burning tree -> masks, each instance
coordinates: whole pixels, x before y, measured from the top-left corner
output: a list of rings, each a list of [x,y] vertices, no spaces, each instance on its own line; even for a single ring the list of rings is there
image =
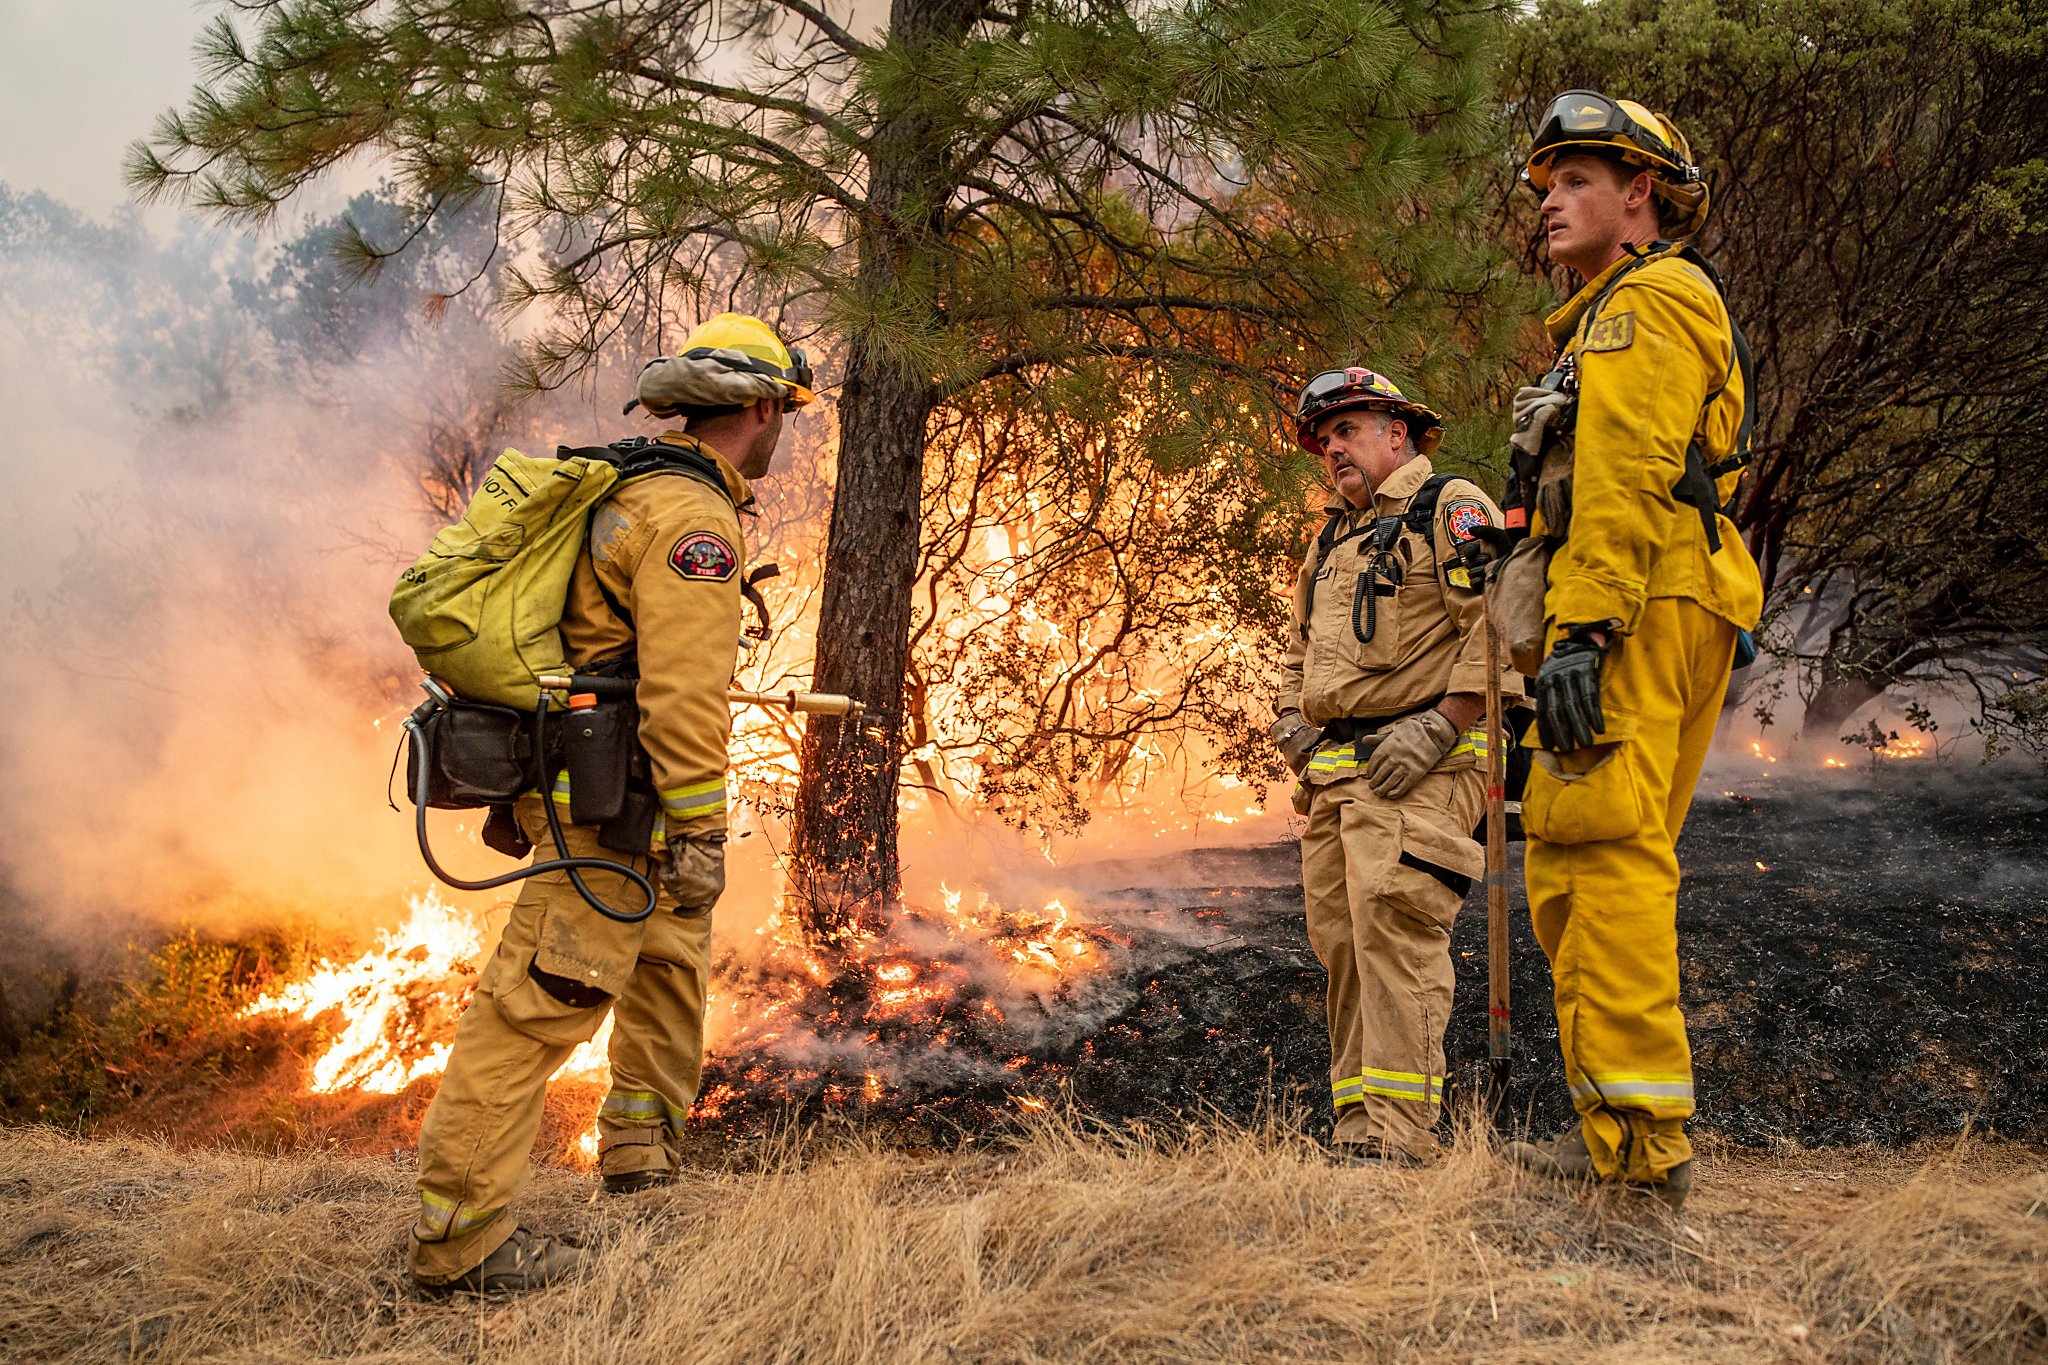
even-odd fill
[[[2048,382],[2040,321],[2048,301],[2048,31],[2037,6],[2005,0],[1805,0],[1787,5],[1735,0],[1683,7],[1548,0],[1516,28],[1507,87],[1528,119],[1563,84],[1596,85],[1674,113],[1712,174],[1715,209],[1701,244],[1721,268],[1760,361],[1756,457],[1734,510],[1765,573],[1774,650],[1808,664],[1806,733],[1832,740],[1853,712],[1908,679],[1960,687],[1993,732],[2042,742],[2038,685],[2048,653]]]
[[[1349,0],[1188,0],[1150,5],[893,0],[886,15],[835,13],[809,0],[615,0],[599,4],[241,0],[201,38],[202,85],[131,157],[132,183],[235,221],[256,222],[360,152],[387,164],[419,223],[480,202],[495,213],[494,250],[514,256],[510,302],[545,305],[522,375],[533,388],[564,383],[626,332],[652,333],[711,295],[759,309],[796,334],[822,330],[839,362],[837,486],[822,586],[815,686],[865,697],[880,723],[859,735],[826,721],[805,734],[794,861],[847,906],[894,887],[898,775],[921,739],[904,703],[911,667],[921,549],[961,562],[923,535],[929,471],[1014,454],[1017,482],[1067,500],[1073,550],[1115,534],[1089,514],[1090,487],[1115,502],[1100,478],[1039,478],[1041,468],[1123,474],[1132,455],[1169,474],[1219,459],[1221,544],[1183,547],[1283,573],[1256,513],[1276,501],[1292,522],[1299,475],[1276,466],[1275,395],[1329,355],[1365,353],[1455,411],[1519,316],[1475,214],[1475,162],[1491,149],[1484,72],[1495,6]],[[1122,742],[1152,704],[1137,681],[1113,721],[1052,705],[1053,749]],[[1096,672],[1144,651],[1141,611],[1114,644],[1068,662]],[[1242,576],[1182,604],[1183,632],[1244,591]],[[1111,580],[1135,567],[1106,552],[1052,556]],[[1117,596],[1067,595],[1078,611],[1121,610]]]

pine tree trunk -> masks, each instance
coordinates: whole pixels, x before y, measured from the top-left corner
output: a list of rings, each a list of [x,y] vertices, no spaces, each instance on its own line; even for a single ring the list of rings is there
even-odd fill
[[[825,937],[850,925],[865,908],[898,893],[897,796],[912,600],[919,546],[921,478],[929,402],[924,380],[896,372],[870,348],[855,346],[840,403],[841,446],[821,601],[815,687],[860,698],[871,708],[861,728],[850,727],[835,718],[811,717],[803,743],[791,862],[806,920],[813,933]]]
[[[809,721],[803,746],[791,862],[807,926],[815,937],[832,938],[900,890],[897,805],[912,602],[919,553],[922,475],[931,378],[905,366],[879,337],[857,331],[849,339],[847,372],[841,396],[838,474],[823,578],[815,683],[818,690],[848,693],[869,705],[869,717],[859,729],[819,716]],[[944,194],[945,153],[922,110],[907,106],[880,109],[869,150],[868,213],[861,228],[859,278],[865,292],[897,296],[930,286],[919,262],[930,250]],[[975,11],[961,0],[892,0],[891,40],[909,46],[958,39]]]

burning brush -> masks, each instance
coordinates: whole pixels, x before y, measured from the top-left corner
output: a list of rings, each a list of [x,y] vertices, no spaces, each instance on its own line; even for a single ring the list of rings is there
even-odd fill
[[[1092,979],[1126,943],[1120,936],[1082,922],[1058,899],[1033,912],[947,887],[932,908],[904,907],[825,949],[806,938],[792,909],[778,906],[744,953],[728,947],[715,962],[709,1013],[705,1086],[694,1113],[730,1132],[765,1128],[791,1108],[938,1117],[969,1105],[982,1122],[1012,1106],[1043,1107],[1034,1091],[1057,1079],[1059,1068],[1042,1059],[1064,1035],[1059,1020],[1079,1017]],[[409,919],[352,960],[323,963],[305,978],[247,1006],[247,1017],[290,1017],[340,1026],[310,1064],[305,1084],[311,1093],[397,1094],[445,1068],[456,1022],[474,990],[488,944],[474,918],[430,894],[414,899]],[[555,1078],[606,1083],[610,1020],[572,1054]],[[585,1156],[595,1156],[594,1136],[585,1136]]]

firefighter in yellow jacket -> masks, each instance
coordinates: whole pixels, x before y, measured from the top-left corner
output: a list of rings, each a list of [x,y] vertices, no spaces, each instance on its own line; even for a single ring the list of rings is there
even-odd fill
[[[1303,388],[1298,405],[1298,441],[1322,459],[1337,496],[1298,577],[1272,736],[1301,779],[1295,805],[1310,821],[1303,839],[1303,879],[1310,940],[1328,972],[1327,1011],[1336,1120],[1332,1149],[1345,1160],[1413,1163],[1433,1156],[1445,1069],[1442,1040],[1454,993],[1449,930],[1471,884],[1484,874],[1484,852],[1472,836],[1484,810],[1484,607],[1459,551],[1479,528],[1501,524],[1499,510],[1475,483],[1434,473],[1429,458],[1442,434],[1439,417],[1371,370],[1353,368],[1320,373]],[[1503,695],[1520,697],[1520,678],[1507,672]]]
[[[444,1077],[421,1130],[418,1220],[413,1231],[410,1273],[427,1290],[500,1292],[538,1286],[575,1270],[580,1249],[521,1230],[508,1206],[527,1180],[547,1079],[611,1012],[610,1088],[599,1113],[600,1167],[606,1191],[626,1194],[673,1177],[678,1132],[699,1087],[712,908],[723,892],[730,684],[740,639],[744,545],[737,513],[751,502],[748,480],[768,474],[788,410],[811,401],[809,369],[768,326],[750,316],[724,313],[693,331],[680,355],[651,361],[639,378],[637,402],[658,418],[684,420],[659,440],[699,456],[683,468],[626,479],[596,510],[561,621],[568,662],[579,669],[631,656],[638,664],[639,731],[662,807],[652,856],[630,863],[659,884],[655,913],[639,923],[619,923],[592,910],[559,870],[528,879],[458,1030]],[[522,830],[545,854],[553,851],[541,794],[532,794],[516,810]],[[617,874],[585,873],[590,890],[611,905],[634,906],[637,897]],[[593,827],[564,823],[569,854],[610,858]],[[567,815],[566,776],[551,795]]]
[[[1570,382],[1517,395],[1517,441],[1571,442],[1572,473],[1566,501],[1539,505],[1530,530],[1553,539],[1543,606],[1547,652],[1535,683],[1540,752],[1524,796],[1527,886],[1537,936],[1550,960],[1567,1078],[1580,1123],[1562,1137],[1511,1149],[1520,1163],[1554,1177],[1617,1181],[1679,1207],[1692,1183],[1685,1123],[1695,1104],[1689,1047],[1680,1008],[1675,912],[1679,873],[1674,850],[1715,726],[1740,634],[1757,622],[1763,600],[1758,569],[1720,504],[1732,494],[1746,437],[1744,380],[1735,331],[1716,280],[1677,243],[1705,222],[1709,193],[1677,127],[1638,104],[1571,90],[1547,109],[1524,174],[1541,199],[1550,257],[1584,278],[1579,293],[1547,320]]]

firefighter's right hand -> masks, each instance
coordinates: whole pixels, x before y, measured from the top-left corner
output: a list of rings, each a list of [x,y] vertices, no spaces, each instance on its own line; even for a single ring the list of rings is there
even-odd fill
[[[662,887],[677,903],[676,914],[685,917],[696,917],[709,913],[722,894],[725,886],[724,855],[726,838],[722,833],[714,836],[670,836],[658,872]]]
[[[1569,395],[1558,390],[1537,386],[1523,386],[1517,390],[1512,401],[1514,429],[1509,442],[1514,449],[1532,459],[1540,458],[1548,429],[1569,402]]]
[[[1289,710],[1282,713],[1268,729],[1268,736],[1274,740],[1291,771],[1298,777],[1304,772],[1323,737],[1323,730],[1308,723],[1298,711]]]
[[[1536,681],[1536,711],[1541,747],[1552,752],[1566,752],[1591,746],[1606,727],[1600,697],[1600,670],[1606,647],[1604,639],[1597,641],[1575,633],[1559,641],[1541,665]]]

